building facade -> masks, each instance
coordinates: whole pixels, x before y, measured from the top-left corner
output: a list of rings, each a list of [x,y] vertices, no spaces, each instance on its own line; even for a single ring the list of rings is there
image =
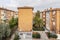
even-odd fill
[[[55,33],[60,34],[60,8],[53,8],[55,9],[50,8],[50,9],[45,10],[41,12],[43,21],[44,21],[45,27],[49,30]]]
[[[15,11],[9,10],[10,9],[0,8],[0,23],[3,23],[5,20],[5,22],[9,22],[10,18],[11,20],[13,16],[14,18],[14,14],[16,14]]]
[[[19,31],[26,31],[24,32],[28,31],[32,31],[32,27],[33,23],[32,25],[33,19],[33,11],[32,13],[33,8],[31,7],[21,7],[17,9],[19,10],[18,13],[19,13],[18,16],[19,18],[18,19],[19,23],[18,21],[19,25],[18,28],[19,26]]]
[[[20,40],[24,40],[25,39],[26,40],[30,38],[31,40],[32,36],[32,32],[33,20],[33,7],[19,7],[18,10],[18,28],[19,34],[22,39]]]

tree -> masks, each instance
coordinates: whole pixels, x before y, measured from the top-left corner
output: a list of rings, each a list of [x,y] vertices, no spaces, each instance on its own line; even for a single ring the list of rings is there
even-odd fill
[[[40,18],[40,11],[39,10],[37,11],[35,16],[39,18]]]
[[[37,30],[40,30],[40,28],[43,28],[43,21],[44,20],[40,19],[40,12],[38,10],[33,20],[33,26],[37,28]]]
[[[43,25],[43,21],[44,20],[40,19],[40,11],[37,11],[35,16],[33,20],[34,24],[36,25],[34,26],[42,27]]]
[[[15,23],[14,20],[14,18],[12,18],[9,22],[10,29],[11,28],[13,28]]]
[[[10,36],[10,33],[11,31],[8,24],[3,23],[1,24],[0,25],[0,40],[5,40],[3,39],[7,40],[5,39]]]
[[[37,17],[36,18],[35,16],[34,21],[35,26],[40,27],[44,26],[43,25],[43,23],[42,19],[41,19]]]
[[[12,18],[9,22],[10,29],[11,28],[13,28],[18,25],[18,18],[16,18],[12,17]]]
[[[18,26],[18,18],[15,18],[15,25]]]
[[[18,18],[17,18],[11,17],[13,18],[9,21],[9,25],[11,30],[11,35],[10,36],[15,32],[18,26]]]

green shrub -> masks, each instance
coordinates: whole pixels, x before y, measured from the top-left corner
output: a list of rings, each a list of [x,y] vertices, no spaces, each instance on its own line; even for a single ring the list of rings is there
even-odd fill
[[[42,27],[33,27],[33,30],[36,31],[43,31],[46,30]]]
[[[40,34],[39,33],[35,33],[35,35],[33,32],[32,37],[35,38],[40,38]]]
[[[18,18],[11,17],[13,18],[9,21],[9,25],[11,29],[15,27],[16,26],[18,26]]]
[[[55,34],[53,34],[49,32],[50,33],[47,33],[48,38],[57,38],[57,35]]]
[[[0,25],[0,38],[1,36],[3,40],[4,37],[5,39],[9,37],[11,32],[10,28],[8,24],[3,23],[1,24]]]

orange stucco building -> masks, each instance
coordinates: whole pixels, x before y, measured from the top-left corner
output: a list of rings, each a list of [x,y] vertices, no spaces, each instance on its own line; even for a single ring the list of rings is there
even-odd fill
[[[33,19],[33,7],[19,7],[18,10],[18,27],[19,31],[28,32],[32,31]]]

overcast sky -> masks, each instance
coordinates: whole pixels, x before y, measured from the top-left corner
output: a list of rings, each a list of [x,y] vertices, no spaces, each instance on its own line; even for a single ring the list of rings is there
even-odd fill
[[[41,10],[46,9],[51,7],[56,8],[60,8],[60,0],[0,0],[0,7],[9,8],[7,9],[17,10],[17,7],[24,6],[30,6],[34,7],[34,11],[39,10]]]

